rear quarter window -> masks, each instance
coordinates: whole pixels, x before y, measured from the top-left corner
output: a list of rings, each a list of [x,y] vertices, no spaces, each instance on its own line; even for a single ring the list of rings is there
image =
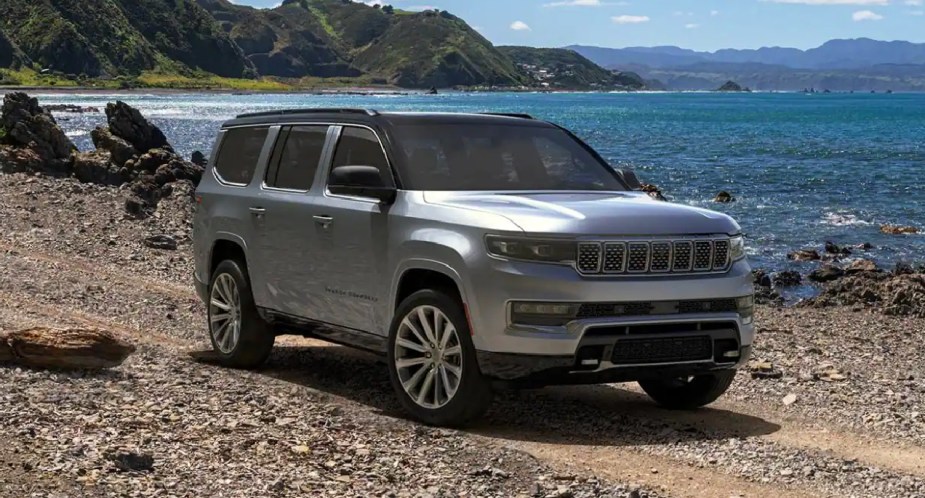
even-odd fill
[[[268,127],[255,127],[251,128],[234,128],[226,131],[215,164],[215,170],[220,180],[226,183],[238,185],[246,185],[250,183],[256,169],[257,163],[268,133]]]

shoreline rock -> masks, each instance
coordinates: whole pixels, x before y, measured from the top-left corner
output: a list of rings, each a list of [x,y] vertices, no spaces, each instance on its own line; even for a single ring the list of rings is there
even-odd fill
[[[726,203],[735,202],[736,198],[726,191],[721,191],[714,197],[713,202],[720,203]]]
[[[920,230],[916,227],[886,224],[880,226],[881,233],[892,235],[917,234]]]
[[[38,100],[19,91],[5,95],[0,122],[3,140],[0,144],[0,171],[11,173],[17,172],[36,173],[59,177],[73,176],[82,182],[113,186],[129,185],[130,195],[125,204],[127,213],[136,217],[146,217],[154,212],[160,200],[171,195],[173,183],[186,180],[197,186],[204,170],[204,165],[185,160],[176,153],[160,129],[151,123],[136,109],[121,101],[107,104],[105,111],[108,125],[96,127],[90,134],[96,150],[88,152],[79,151],[57,124],[50,112],[38,104]],[[205,164],[204,154],[196,158]]]

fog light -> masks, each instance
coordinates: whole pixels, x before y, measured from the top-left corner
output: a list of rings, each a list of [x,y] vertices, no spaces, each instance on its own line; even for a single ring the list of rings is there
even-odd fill
[[[743,324],[747,325],[753,323],[754,307],[754,298],[753,294],[748,296],[744,296],[736,299],[736,305]]]
[[[519,324],[549,326],[561,326],[576,318],[580,307],[578,304],[558,303],[526,302],[516,302],[512,304],[512,323]]]
[[[740,356],[740,352],[736,350],[731,350],[733,351],[728,351],[724,352],[722,356],[726,358],[739,358]]]

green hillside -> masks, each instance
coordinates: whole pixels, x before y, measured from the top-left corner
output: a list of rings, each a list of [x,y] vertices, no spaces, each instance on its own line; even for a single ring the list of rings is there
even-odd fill
[[[572,50],[513,46],[502,46],[497,49],[510,58],[524,74],[530,77],[533,85],[547,87],[553,89],[561,88],[574,89],[642,89],[646,86],[643,79],[633,73],[616,73],[603,68]]]
[[[463,20],[445,11],[408,12],[388,6],[372,6],[349,0],[285,0],[273,9],[258,9],[237,5],[227,0],[0,0],[0,68],[23,69],[7,72],[9,80],[24,84],[48,80],[60,85],[91,84],[106,86],[222,87],[264,89],[336,84],[385,84],[413,88],[477,87],[636,88],[635,83],[605,70],[569,50],[496,47]],[[255,83],[228,79],[262,78]]]

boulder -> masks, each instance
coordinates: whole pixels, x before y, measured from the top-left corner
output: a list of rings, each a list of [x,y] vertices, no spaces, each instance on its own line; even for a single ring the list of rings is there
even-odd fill
[[[152,149],[160,149],[173,150],[161,130],[156,126],[152,124],[135,108],[121,101],[107,104],[105,111],[110,131],[115,135],[123,139],[132,145],[139,154]]]
[[[38,153],[31,149],[27,148],[22,148],[5,145],[0,145],[0,172],[5,173],[12,173],[42,171],[46,168],[46,164]],[[64,174],[64,170],[59,173]]]
[[[752,273],[754,282],[756,286],[768,288],[772,287],[772,280],[770,275],[763,270],[759,269],[752,270]]]
[[[815,282],[828,282],[836,280],[844,276],[845,271],[835,266],[826,264],[810,273],[808,277],[811,280]]]
[[[124,166],[128,161],[133,159],[137,153],[134,147],[125,140],[113,134],[111,130],[102,126],[100,126],[91,131],[91,138],[95,147],[99,150],[108,151],[111,155],[112,163],[119,167]]]
[[[37,99],[33,98],[22,92],[13,92],[4,96],[2,108],[0,112],[0,129],[3,142],[16,147],[32,149],[46,166],[58,165],[60,169],[64,169],[72,153],[77,151],[76,147],[57,124],[53,116],[39,105]]]
[[[821,259],[821,257],[818,252],[814,249],[804,249],[795,251],[788,254],[788,259],[795,261],[813,261]]]
[[[141,172],[154,173],[162,166],[167,164],[177,156],[169,150],[158,148],[154,148],[141,155],[135,163],[134,168]]]
[[[881,271],[877,266],[875,262],[867,259],[859,259],[851,262],[845,269],[845,274],[854,274],[864,272],[877,272]]]
[[[830,241],[826,241],[825,244],[824,249],[827,254],[838,255],[850,255],[851,251],[846,247],[841,247]]]
[[[828,285],[819,296],[805,301],[802,305],[816,307],[845,306],[865,305],[873,307],[888,315],[921,317],[925,319],[925,274],[906,274],[894,275],[883,272],[862,272],[845,277]]]
[[[197,150],[192,153],[191,158],[191,162],[199,166],[205,167],[209,161],[202,152]]]
[[[911,226],[905,226],[885,224],[880,227],[880,230],[882,233],[894,235],[909,234],[916,234],[919,232],[918,228]]]
[[[176,239],[167,235],[154,235],[144,238],[143,243],[146,247],[163,250],[176,250],[178,246],[178,243]]]
[[[640,190],[647,193],[651,197],[656,200],[665,201],[667,200],[663,195],[659,187],[653,184],[643,184],[640,186]]]
[[[776,273],[773,277],[773,283],[775,287],[787,287],[800,285],[802,282],[802,277],[800,273],[796,271],[789,270],[787,271],[783,271]]]
[[[736,199],[729,192],[725,191],[721,191],[714,197],[713,201],[719,203],[725,203],[734,202]]]
[[[35,368],[82,369],[101,369],[119,366],[129,355],[135,351],[135,347],[119,339],[111,332],[98,329],[60,329],[40,327],[0,334],[0,362],[12,363]]]
[[[82,152],[74,154],[72,159],[73,163],[73,174],[80,182],[107,185],[121,185],[125,180],[117,167],[113,165],[110,152],[103,150],[97,150],[97,151],[84,153]]]

